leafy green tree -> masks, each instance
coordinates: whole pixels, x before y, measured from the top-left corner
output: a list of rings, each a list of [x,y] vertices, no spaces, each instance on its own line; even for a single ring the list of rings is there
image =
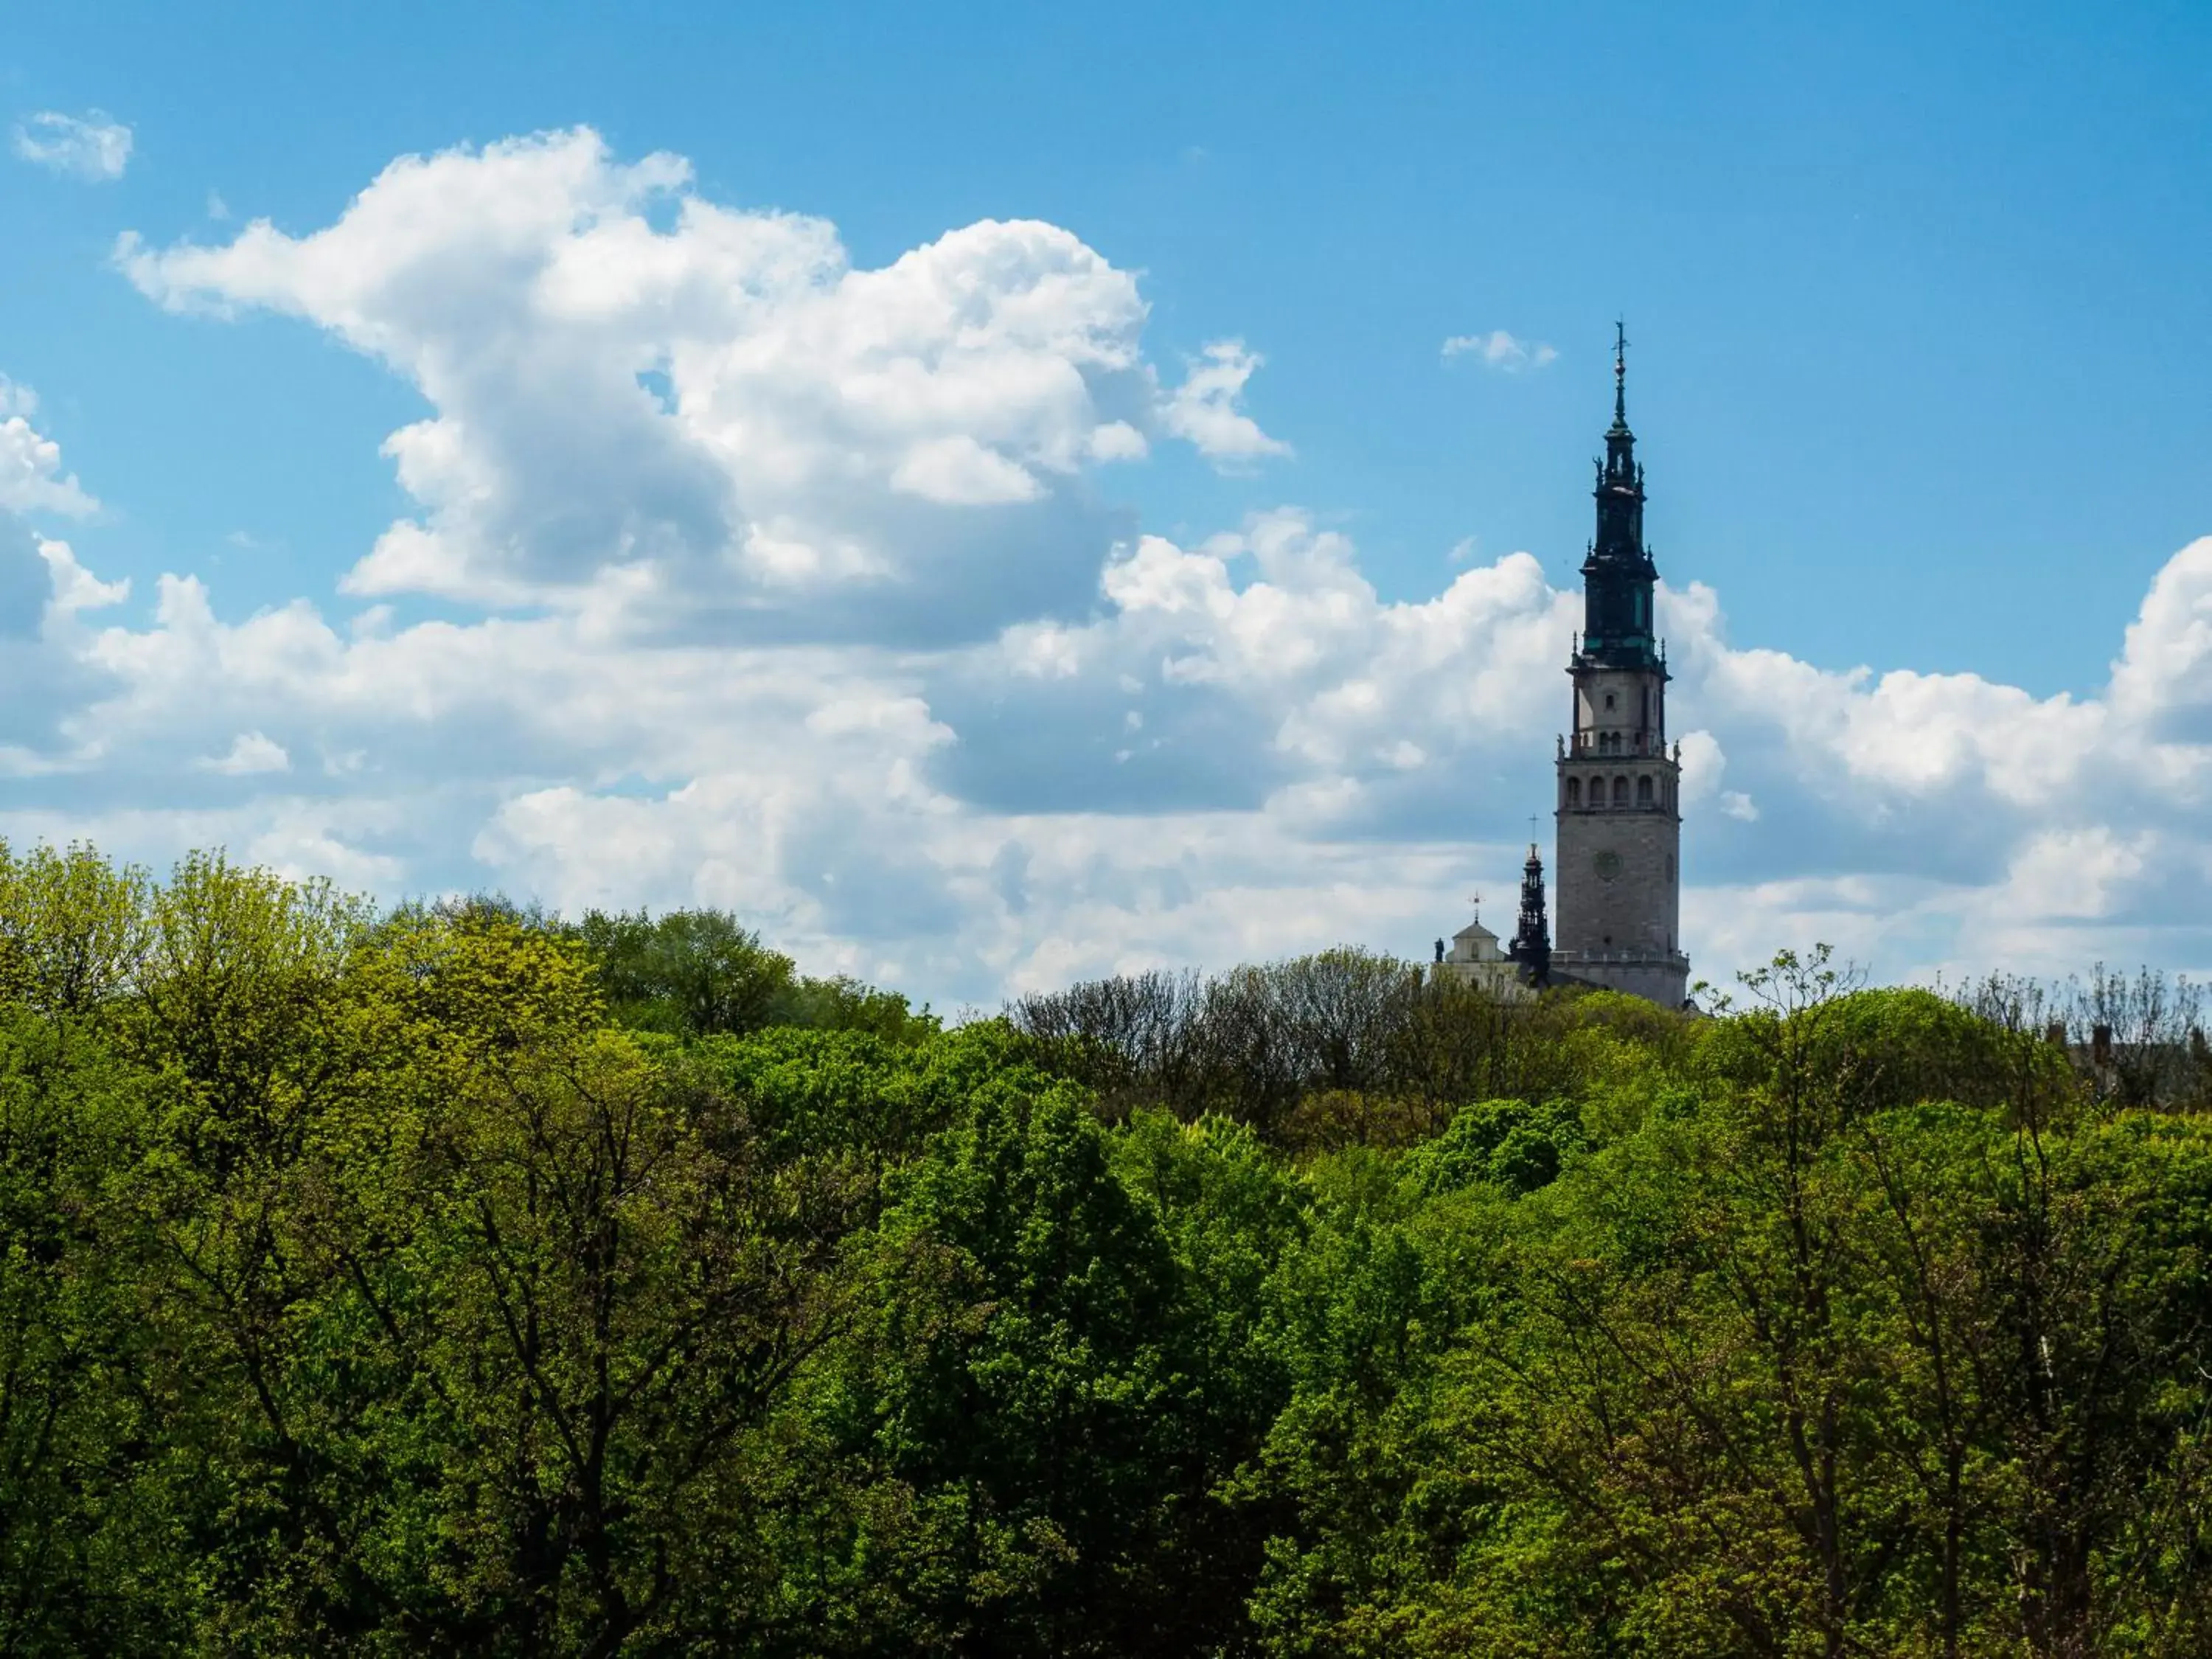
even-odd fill
[[[872,1271],[873,1315],[867,1340],[824,1388],[819,1408],[844,1443],[881,1472],[881,1485],[850,1547],[879,1585],[896,1588],[898,1644],[904,1651],[1118,1654],[1200,1652],[1237,1624],[1235,1601],[1197,1591],[1221,1585],[1208,1495],[1235,1462],[1237,1446],[1210,1443],[1206,1431],[1235,1412],[1237,1390],[1225,1389],[1211,1417],[1202,1389],[1208,1364],[1235,1364],[1182,1268],[1156,1190],[1142,1197],[1115,1174],[1106,1133],[1065,1089],[1018,1073],[996,1078],[975,1096],[969,1117],[902,1180]],[[1193,1176],[1150,1164],[1170,1188]]]
[[[1517,1196],[1554,1181],[1568,1162],[1587,1149],[1589,1139],[1572,1104],[1559,1101],[1540,1109],[1518,1100],[1491,1100],[1461,1109],[1442,1133],[1414,1149],[1405,1160],[1402,1171],[1428,1194],[1452,1191],[1483,1181]]]
[[[144,1241],[118,1214],[118,1194],[149,1132],[147,1091],[100,1036],[102,1006],[127,981],[137,951],[146,884],[136,872],[114,872],[87,849],[39,850],[19,860],[0,846],[0,1651],[23,1654],[153,1650],[182,1635],[161,1591],[173,1562],[145,1513],[161,1509],[161,1471],[149,1453],[161,1426],[136,1378],[143,1364]]]
[[[892,1042],[913,1042],[937,1030],[939,1022],[925,1009],[915,1012],[903,996],[842,976],[825,980],[800,976],[790,957],[769,948],[726,911],[698,908],[662,914],[589,912],[571,931],[592,957],[612,1018],[629,1028],[693,1037],[747,1034],[778,1026],[866,1032]]]
[[[1463,1450],[1448,1439],[1455,1389],[1450,1364],[1462,1332],[1482,1304],[1485,1267],[1507,1218],[1500,1192],[1483,1180],[1431,1200],[1388,1158],[1357,1149],[1315,1164],[1305,1172],[1311,1194],[1305,1237],[1284,1254],[1266,1289],[1267,1340],[1293,1384],[1247,1488],[1295,1517],[1275,1530],[1252,1600],[1253,1620],[1265,1652],[1294,1656],[1511,1652],[1493,1618],[1468,1621],[1450,1607],[1463,1565],[1493,1540],[1498,1483],[1469,1470]],[[1556,1625],[1537,1652],[1577,1651]]]
[[[792,958],[769,949],[726,913],[716,910],[678,910],[652,919],[646,913],[610,914],[593,910],[577,925],[576,934],[593,957],[611,1012],[621,1023],[641,1029],[697,1035],[748,1033],[767,1025],[797,981]]]

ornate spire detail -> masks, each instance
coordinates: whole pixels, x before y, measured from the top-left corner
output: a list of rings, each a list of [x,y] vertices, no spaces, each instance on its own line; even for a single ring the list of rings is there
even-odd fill
[[[1662,667],[1654,636],[1653,591],[1657,575],[1644,540],[1644,471],[1634,457],[1635,439],[1625,419],[1626,322],[1617,322],[1614,358],[1615,404],[1613,424],[1605,434],[1606,456],[1598,466],[1595,487],[1596,526],[1583,569],[1585,580],[1585,628],[1577,654],[1613,666],[1650,669]]]
[[[1634,459],[1634,437],[1626,420],[1625,404],[1626,349],[1625,322],[1617,320],[1613,372],[1615,382],[1615,404],[1613,423],[1606,433],[1607,455],[1600,468],[1600,492],[1608,486],[1633,485],[1641,489],[1641,469]],[[1634,528],[1640,539],[1640,514]]]
[[[1533,986],[1542,987],[1549,982],[1550,950],[1543,867],[1535,842],[1532,842],[1523,870],[1518,926],[1508,952],[1510,958],[1520,965],[1523,978]]]

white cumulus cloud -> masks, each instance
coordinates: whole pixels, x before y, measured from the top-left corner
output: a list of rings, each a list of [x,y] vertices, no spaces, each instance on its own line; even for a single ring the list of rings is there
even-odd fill
[[[94,110],[79,117],[47,110],[26,116],[15,125],[12,136],[14,150],[20,158],[61,173],[90,182],[106,182],[121,178],[125,170],[133,148],[132,129]]]
[[[290,760],[284,748],[257,730],[239,734],[226,754],[205,759],[199,763],[205,769],[226,775],[240,776],[289,770]]]
[[[52,512],[78,517],[96,510],[97,503],[82,489],[75,476],[63,472],[59,445],[41,434],[30,422],[37,410],[37,399],[32,390],[0,376],[0,510],[23,513]]]
[[[1449,336],[1443,343],[1440,352],[1446,362],[1464,356],[1494,369],[1510,374],[1544,368],[1557,359],[1556,349],[1547,343],[1523,340],[1500,328],[1484,334]]]
[[[1168,431],[1188,440],[1204,454],[1217,461],[1240,462],[1289,453],[1289,446],[1268,435],[1240,406],[1246,384],[1265,360],[1237,339],[1211,342],[1200,359],[1189,363],[1183,382],[1161,403],[1160,416]]]
[[[984,222],[952,231],[878,269],[855,268],[823,220],[720,206],[696,193],[687,163],[664,154],[623,163],[587,129],[395,161],[327,228],[295,238],[258,220],[222,246],[119,245],[118,263],[149,296],[176,310],[270,309],[302,317],[382,362],[419,389],[435,412],[389,436],[385,450],[419,511],[393,525],[350,572],[347,591],[368,596],[417,592],[496,605],[581,605],[593,589],[619,584],[635,622],[658,606],[670,626],[774,635],[903,631],[920,638],[987,633],[1030,610],[1083,604],[1115,528],[1083,482],[1087,468],[1142,457],[1151,434],[1185,437],[1210,454],[1259,454],[1272,446],[1234,404],[1256,360],[1237,347],[1163,404],[1139,343],[1146,311],[1134,279],[1063,228],[1034,222]]]

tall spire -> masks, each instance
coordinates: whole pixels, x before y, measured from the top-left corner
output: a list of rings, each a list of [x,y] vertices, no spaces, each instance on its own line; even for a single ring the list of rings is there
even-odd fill
[[[1617,666],[1656,667],[1660,665],[1653,629],[1652,591],[1657,575],[1643,540],[1644,471],[1634,458],[1635,439],[1626,422],[1625,405],[1626,349],[1625,321],[1617,321],[1614,359],[1615,405],[1613,424],[1605,434],[1606,455],[1597,470],[1595,533],[1584,563],[1586,617],[1582,654]]]

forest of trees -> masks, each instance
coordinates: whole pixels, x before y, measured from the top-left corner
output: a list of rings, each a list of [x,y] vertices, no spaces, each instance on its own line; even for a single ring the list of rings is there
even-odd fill
[[[0,1655],[202,1653],[1274,1656],[2199,1655],[2212,1651],[2212,1073],[2191,990],[2151,974],[2052,988],[2001,977],[1954,992],[1863,988],[1819,951],[1783,956],[1697,1018],[1597,993],[1505,1004],[1349,949],[1206,978],[1154,974],[1079,986],[951,1029],[891,992],[812,978],[720,913],[551,917],[489,900],[386,910],[202,856],[159,882],[82,848],[0,852]]]

